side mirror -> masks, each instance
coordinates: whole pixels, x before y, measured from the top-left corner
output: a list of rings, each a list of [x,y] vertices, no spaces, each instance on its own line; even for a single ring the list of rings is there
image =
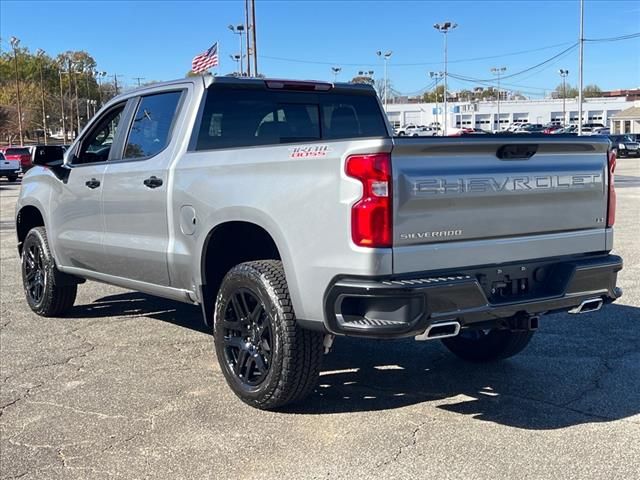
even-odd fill
[[[36,165],[51,167],[56,166],[60,166],[63,164],[64,156],[64,149],[60,146],[38,146],[34,153],[33,164]]]

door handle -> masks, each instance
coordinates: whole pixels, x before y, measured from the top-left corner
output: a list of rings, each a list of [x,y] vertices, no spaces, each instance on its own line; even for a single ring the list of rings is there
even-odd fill
[[[163,180],[155,176],[151,176],[143,181],[144,185],[149,188],[156,188],[162,186],[163,182]]]
[[[94,178],[91,178],[91,179],[85,182],[85,184],[88,188],[93,189],[98,188],[100,185],[100,181]]]

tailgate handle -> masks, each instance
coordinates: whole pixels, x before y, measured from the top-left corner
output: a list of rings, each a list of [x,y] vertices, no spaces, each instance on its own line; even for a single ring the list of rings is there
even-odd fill
[[[531,158],[537,151],[539,145],[533,144],[529,145],[523,144],[511,144],[501,146],[497,151],[496,156],[503,160],[525,160]]]

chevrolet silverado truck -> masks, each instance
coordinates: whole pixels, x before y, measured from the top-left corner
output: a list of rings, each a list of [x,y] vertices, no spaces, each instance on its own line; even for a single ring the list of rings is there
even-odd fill
[[[23,179],[15,223],[27,304],[40,316],[61,316],[73,307],[78,286],[87,279],[201,306],[204,321],[212,330],[217,358],[229,386],[241,400],[260,409],[273,409],[302,399],[315,388],[323,355],[336,337],[440,339],[454,355],[475,363],[507,358],[525,349],[545,312],[592,312],[622,295],[615,282],[623,260],[612,254],[615,207],[614,175],[615,159],[607,139],[539,135],[413,138],[395,138],[378,99],[370,86],[299,81],[225,78],[204,75],[132,90],[109,101],[84,129],[62,158],[39,160]]]

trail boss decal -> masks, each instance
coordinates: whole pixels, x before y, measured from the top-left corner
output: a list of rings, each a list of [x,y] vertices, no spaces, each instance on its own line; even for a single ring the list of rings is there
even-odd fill
[[[289,158],[318,158],[325,157],[333,150],[327,145],[316,145],[314,146],[301,146],[293,147],[289,148]]]

